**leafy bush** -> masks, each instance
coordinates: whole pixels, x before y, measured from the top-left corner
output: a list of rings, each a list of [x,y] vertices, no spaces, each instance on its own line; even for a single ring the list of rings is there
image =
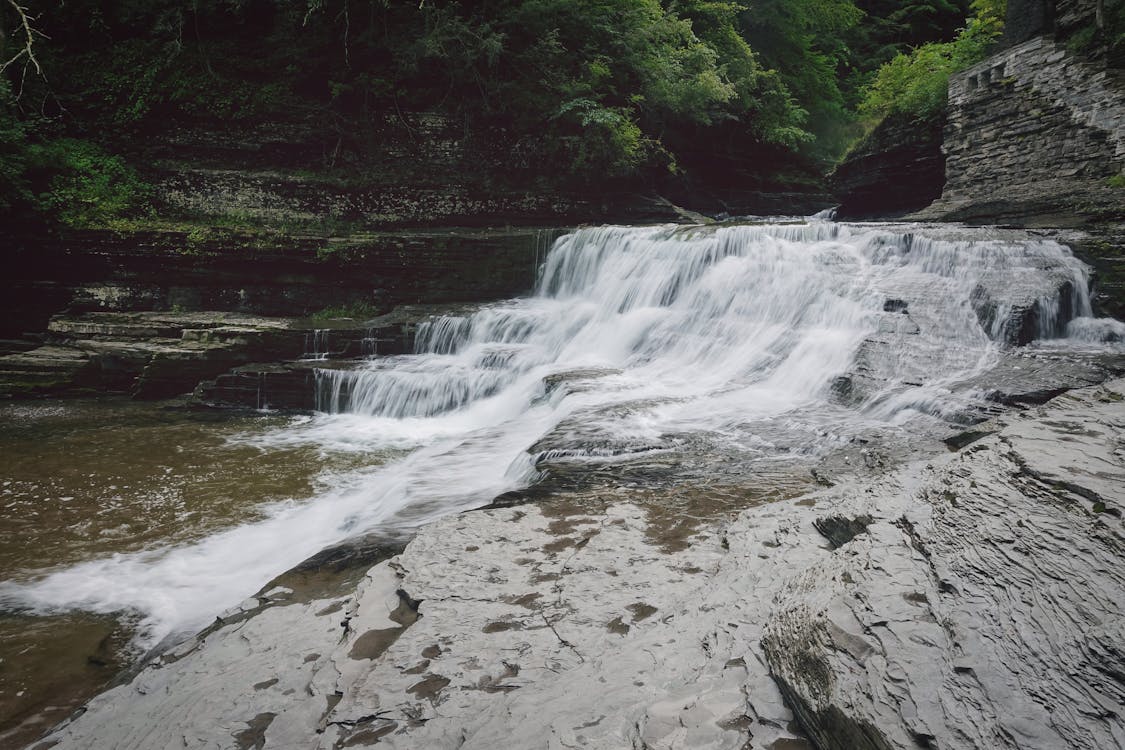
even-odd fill
[[[666,156],[661,139],[670,130],[712,126],[722,122],[742,120],[747,130],[768,143],[782,138],[787,144],[797,141],[804,114],[792,101],[778,77],[763,69],[739,29],[741,6],[719,2],[685,2],[665,5],[657,0],[528,0],[498,4],[485,11],[469,3],[426,4],[418,9],[423,31],[389,50],[397,81],[415,97],[429,88],[440,89],[443,103],[460,94],[466,97],[460,105],[470,116],[512,124],[519,130],[544,135],[551,167],[575,174],[600,177],[629,174]]]
[[[147,211],[152,190],[122,158],[109,154],[91,142],[70,138],[62,138],[27,147],[26,158],[29,180],[34,191],[33,204],[37,209],[71,227],[104,226],[117,219]]]
[[[21,204],[26,202],[30,196],[26,180],[26,140],[28,136],[28,126],[20,116],[9,85],[6,79],[0,77],[0,211],[11,211]]]
[[[946,102],[949,76],[985,58],[990,47],[1002,31],[1006,0],[974,0],[972,6],[975,14],[954,41],[943,43],[933,43],[922,45],[908,54],[899,54],[879,69],[872,84],[868,87],[859,106],[860,116],[876,121],[893,113],[907,114],[919,119],[930,119],[940,114]]]

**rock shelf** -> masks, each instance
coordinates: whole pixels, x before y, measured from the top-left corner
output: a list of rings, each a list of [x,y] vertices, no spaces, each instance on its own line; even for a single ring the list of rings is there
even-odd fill
[[[963,449],[912,463],[881,477],[858,478],[790,500],[758,504],[700,522],[687,545],[661,545],[653,527],[663,522],[621,489],[597,494],[597,504],[562,492],[535,505],[495,508],[449,517],[424,528],[402,553],[371,568],[354,590],[334,595],[301,594],[277,585],[222,616],[213,627],[148,664],[133,680],[94,699],[83,713],[37,746],[42,748],[269,747],[331,748],[372,744],[408,748],[578,747],[717,748],[854,748],[1117,748],[1125,741],[1125,655],[1121,650],[1125,585],[1122,511],[1125,506],[1125,379],[1060,395],[1045,405],[1000,416]]]

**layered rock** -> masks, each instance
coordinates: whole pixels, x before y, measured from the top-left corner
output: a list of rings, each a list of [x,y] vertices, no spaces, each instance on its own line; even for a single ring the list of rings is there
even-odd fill
[[[839,219],[862,219],[895,217],[924,208],[941,195],[945,179],[945,158],[941,151],[943,122],[942,118],[919,122],[902,115],[894,115],[885,119],[850,152],[830,177],[830,184],[840,203],[837,214]]]
[[[286,321],[287,325],[302,333],[303,345],[300,355],[274,357],[275,362],[262,355],[257,356],[254,362],[229,369],[224,368],[192,381],[194,401],[209,407],[294,410],[309,411],[318,407],[318,369],[347,369],[355,366],[360,357],[398,355],[412,352],[418,326],[436,315],[461,309],[465,306],[437,305],[403,305],[391,312],[365,321],[333,320],[311,325],[332,325],[324,328],[308,328],[310,321]]]
[[[537,258],[545,255],[558,231],[553,229],[448,229],[336,235],[211,229],[125,232],[91,231],[56,237],[25,236],[13,238],[5,253],[15,272],[6,279],[16,306],[29,302],[19,292],[49,281],[62,292],[50,299],[39,328],[0,330],[7,336],[44,328],[49,315],[67,307],[73,311],[229,311],[259,315],[302,316],[335,306],[364,305],[384,312],[397,304],[479,301],[516,296],[534,287]]]
[[[0,392],[9,396],[81,390],[123,390],[152,398],[189,392],[199,383],[241,364],[297,359],[305,352],[305,333],[329,324],[297,319],[327,311],[335,316],[360,315],[366,318],[423,301],[433,304],[488,301],[524,294],[534,286],[537,267],[558,231],[551,229],[482,230],[452,229],[440,231],[409,231],[336,237],[241,231],[80,232],[57,237],[17,236],[5,249],[13,271],[4,281],[0,346]],[[365,353],[362,337],[381,339],[380,354],[404,350],[401,333],[369,334],[358,320],[353,344],[335,353],[353,355]]]
[[[1063,396],[1034,416],[1012,418],[1000,432],[912,476],[841,499],[832,512],[851,518],[868,515],[863,531],[788,581],[777,596],[763,643],[772,671],[819,747],[827,748],[945,747],[950,748],[1113,748],[1125,739],[1122,634],[1125,576],[1121,571],[1125,465],[1119,448],[1125,411],[1121,380],[1109,387]]]
[[[199,380],[222,373],[239,364],[265,359],[296,358],[302,353],[306,332],[292,327],[291,321],[236,313],[91,313],[56,317],[49,322],[45,345],[29,350],[0,356],[0,394],[11,396],[52,393],[107,391],[127,391],[140,398],[162,398],[190,391]]]
[[[946,183],[940,200],[917,216],[924,219],[988,222],[1013,222],[1044,226],[1122,219],[1122,190],[1112,180],[1125,169],[1125,90],[1118,71],[1079,57],[1048,36],[1038,36],[999,53],[951,77],[943,150],[946,156]]]
[[[169,127],[142,144],[148,175],[165,210],[227,221],[309,222],[313,221],[352,222],[368,227],[536,224],[604,220],[611,215],[636,222],[672,216],[661,204],[621,191],[599,194],[543,184],[536,155],[543,149],[537,136],[520,136],[500,128],[474,130],[459,118],[438,112],[397,112],[366,123],[370,130],[361,141],[324,126],[321,115],[261,123],[249,132],[214,121]]]
[[[206,746],[327,748],[377,743],[391,747],[805,748],[793,718],[820,748],[947,747],[1116,748],[1125,736],[1125,654],[1121,650],[1125,577],[1121,570],[1125,473],[1125,380],[1069,393],[1032,412],[1008,414],[962,448],[880,477],[859,478],[799,499],[749,506],[734,516],[697,514],[695,526],[671,535],[658,498],[619,486],[557,494],[539,505],[499,508],[449,517],[422,530],[400,555],[374,566],[351,593],[310,595],[282,581],[144,669],[133,680],[94,699],[83,714],[45,740],[41,748]]]

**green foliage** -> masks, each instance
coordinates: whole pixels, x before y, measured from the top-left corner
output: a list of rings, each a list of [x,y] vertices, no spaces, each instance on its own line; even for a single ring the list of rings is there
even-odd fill
[[[478,117],[499,118],[546,137],[553,165],[571,172],[602,177],[627,174],[666,155],[660,136],[671,128],[692,128],[741,119],[764,142],[790,136],[790,129],[799,127],[803,112],[792,104],[776,77],[763,70],[737,27],[741,7],[732,3],[686,2],[666,7],[656,0],[530,0],[492,5],[487,15],[465,2],[423,6],[424,33],[392,53],[400,80],[411,82],[411,91],[424,91],[428,82],[446,82],[444,97],[470,91],[474,96],[460,105]]]
[[[62,138],[29,147],[26,152],[28,178],[34,189],[33,206],[70,227],[106,226],[115,219],[143,212],[148,208],[151,189],[122,158],[108,154],[94,143],[71,138]]]
[[[175,121],[259,122],[318,116],[348,144],[369,137],[363,126],[406,111],[438,110],[461,115],[474,126],[496,126],[539,137],[544,169],[589,179],[635,175],[643,169],[676,166],[669,139],[735,123],[747,142],[793,148],[809,140],[808,111],[824,99],[816,85],[795,93],[796,70],[784,75],[763,65],[747,41],[751,19],[770,37],[769,25],[739,3],[702,0],[496,0],[485,4],[454,0],[421,3],[363,0],[72,0],[46,15],[58,100],[79,120],[100,130],[124,135]],[[858,17],[850,0],[801,0],[802,44],[839,48],[839,41],[821,42]],[[768,0],[776,10],[773,29],[782,32],[791,15],[781,0]],[[831,77],[831,59],[817,57],[824,75]]]
[[[578,174],[600,169],[610,176],[628,174],[641,164],[654,143],[644,138],[641,129],[630,116],[630,110],[623,108],[607,108],[590,99],[578,98],[564,103],[555,114],[554,120],[564,122],[556,133],[556,143],[562,146],[570,170]]]
[[[371,303],[364,301],[358,301],[347,305],[334,306],[315,312],[310,316],[313,321],[323,321],[339,319],[368,320],[378,316],[381,310]]]
[[[469,132],[509,131],[537,155],[536,170],[554,180],[658,179],[702,162],[715,171],[734,161],[763,172],[834,159],[855,134],[856,109],[870,119],[897,110],[923,115],[940,109],[948,73],[976,60],[998,31],[1004,0],[974,0],[969,22],[970,0],[488,0],[123,0],[68,0],[40,13],[45,34],[39,48],[51,82],[32,81],[34,101],[46,102],[50,123],[34,121],[12,104],[6,83],[0,96],[0,209],[32,204],[71,224],[101,223],[144,211],[148,189],[116,154],[151,158],[134,147],[178,125],[318,124],[338,146],[324,157],[324,169],[336,167],[338,150],[349,165],[363,165],[365,144],[376,143],[390,119],[410,128],[408,112],[436,111],[460,117]]]
[[[847,33],[845,58],[838,71],[845,109],[854,115],[867,90],[871,87],[879,69],[897,56],[927,44],[951,42],[966,24],[970,11],[969,0],[855,0],[857,8],[865,14],[863,19]],[[856,116],[842,135],[845,140],[857,141],[872,124],[869,115],[866,120]]]
[[[767,67],[777,71],[778,79],[804,116],[784,127],[802,126],[818,139],[813,154],[824,157],[835,155],[842,147],[842,130],[850,118],[839,84],[838,71],[847,56],[847,38],[863,15],[851,0],[758,0],[742,15],[746,38]]]
[[[859,114],[876,120],[894,113],[908,113],[920,118],[927,118],[940,112],[945,103],[949,76],[963,65],[957,58],[958,48],[955,43],[931,43],[918,48],[909,54],[899,54],[879,70],[859,107]]]
[[[949,76],[983,59],[987,54],[989,48],[1001,33],[1006,0],[973,0],[972,7],[974,16],[952,42],[924,44],[908,54],[899,54],[879,69],[872,83],[867,89],[858,109],[861,116],[877,120],[894,113],[906,114],[919,119],[927,119],[937,116],[945,105]]]
[[[21,118],[7,80],[0,78],[0,211],[11,211],[29,199],[30,195],[26,179],[26,142],[29,128],[27,123]]]

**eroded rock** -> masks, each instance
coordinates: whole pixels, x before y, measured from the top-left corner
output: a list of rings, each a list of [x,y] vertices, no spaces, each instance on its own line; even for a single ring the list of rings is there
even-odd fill
[[[1125,407],[1121,400],[1125,382],[1067,394],[1026,418],[1013,417],[998,434],[980,439],[948,461],[921,470],[915,486],[880,485],[842,499],[839,508],[869,508],[877,517],[865,534],[788,580],[766,627],[765,652],[772,669],[810,734],[824,748],[948,747],[953,748],[1115,748],[1125,736],[1125,683],[1115,677],[1125,664],[1121,648],[1125,576],[1120,563],[1125,549],[1120,517],[1111,512],[1125,504],[1125,461],[1120,448]]]
[[[660,534],[675,525],[627,492],[607,489],[448,517],[424,528],[399,556],[376,564],[353,592],[306,601],[280,592],[271,607],[256,600],[89,704],[88,711],[47,739],[56,748],[210,746],[329,748],[375,743],[392,748],[796,748],[809,746],[791,728],[796,718],[821,748],[1117,748],[1125,737],[1124,552],[1121,513],[1125,504],[1125,381],[1119,380],[995,420],[987,434],[961,450],[790,500],[754,505],[709,517],[686,530],[687,544],[663,545]],[[827,543],[816,523],[839,543]]]

